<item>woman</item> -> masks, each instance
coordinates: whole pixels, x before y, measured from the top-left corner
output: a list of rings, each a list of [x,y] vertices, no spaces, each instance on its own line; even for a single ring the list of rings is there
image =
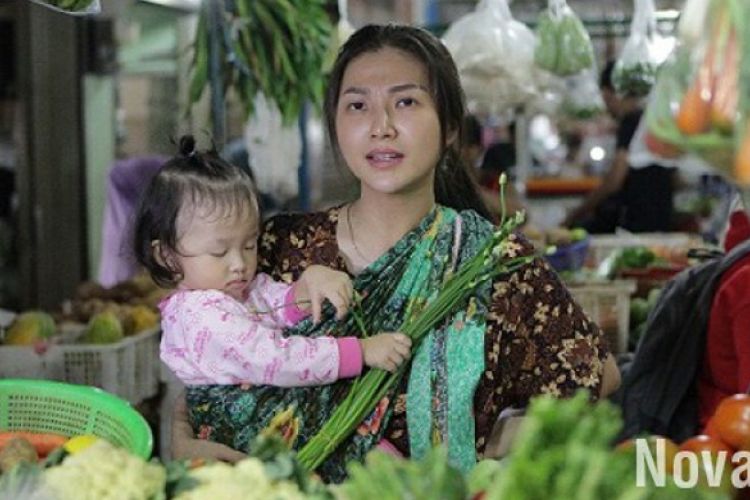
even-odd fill
[[[492,230],[477,192],[457,156],[465,105],[455,65],[441,41],[422,29],[405,26],[369,26],[359,29],[343,46],[331,74],[325,102],[326,125],[336,154],[360,181],[361,193],[355,201],[319,213],[276,216],[266,224],[261,240],[260,268],[280,280],[294,280],[308,264],[322,264],[354,275],[354,287],[364,295],[363,308],[371,330],[400,326],[415,301],[426,300],[447,273],[472,256]],[[410,372],[364,424],[317,470],[325,480],[343,480],[345,461],[360,458],[382,438],[403,455],[421,456],[435,441],[447,443],[452,462],[465,469],[482,455],[501,409],[525,407],[530,397],[544,392],[564,397],[585,386],[595,395],[611,392],[620,378],[598,328],[588,320],[556,276],[541,260],[476,291],[474,301],[430,333],[426,342],[414,354]],[[256,394],[238,387],[237,393],[213,398],[209,387],[203,396],[217,418],[234,412],[264,422],[283,408],[293,406],[300,430],[294,447],[300,447],[342,398],[350,384],[342,382],[320,392]],[[225,447],[192,439],[184,415],[177,414],[174,449],[175,456],[209,456],[233,461],[242,456]],[[304,325],[292,332],[314,334],[339,329],[357,333],[353,325],[323,321],[316,326]],[[533,248],[517,234],[508,249],[509,254],[531,253]],[[216,437],[211,428],[203,436]]]

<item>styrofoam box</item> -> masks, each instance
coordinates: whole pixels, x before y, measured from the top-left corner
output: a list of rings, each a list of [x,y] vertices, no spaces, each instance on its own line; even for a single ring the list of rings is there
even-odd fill
[[[581,283],[567,284],[568,288],[576,301],[593,322],[599,325],[606,337],[611,351],[615,354],[626,352],[628,347],[629,329],[630,299],[636,288],[636,282],[629,280],[616,280],[609,282]]]
[[[160,362],[159,357],[159,328],[154,328],[126,338],[116,343],[100,345],[90,344],[74,344],[64,343],[51,345],[45,352],[38,354],[32,347],[22,346],[0,346],[0,376],[6,378],[38,378],[99,387],[134,404],[155,395],[158,391]]]

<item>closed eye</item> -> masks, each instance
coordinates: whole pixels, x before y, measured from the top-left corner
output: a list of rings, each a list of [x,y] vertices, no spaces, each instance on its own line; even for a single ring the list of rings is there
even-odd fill
[[[219,258],[219,257],[223,257],[227,254],[227,250],[226,249],[220,252],[213,252],[212,251],[211,256]]]

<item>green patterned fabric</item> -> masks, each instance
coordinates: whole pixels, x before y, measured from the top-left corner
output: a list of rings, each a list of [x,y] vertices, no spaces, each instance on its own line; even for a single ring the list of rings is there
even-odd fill
[[[407,408],[411,455],[419,458],[436,442],[447,444],[451,463],[467,470],[475,461],[474,441],[473,394],[484,367],[484,327],[490,286],[481,287],[461,311],[432,331],[414,355],[408,383]],[[472,211],[460,212],[438,206],[390,250],[355,278],[354,287],[362,296],[363,315],[368,332],[397,331],[412,311],[417,311],[435,297],[441,285],[461,263],[475,255],[492,232],[492,225]],[[188,387],[187,398],[190,419],[197,436],[219,442],[240,450],[247,450],[255,436],[271,426],[287,438],[293,448],[298,449],[315,434],[346,395],[353,379],[343,379],[329,385],[293,388],[242,385],[236,386],[205,385]],[[325,481],[340,482],[346,477],[345,463],[360,459],[381,440],[392,411],[395,386],[353,435],[339,447],[317,471]],[[289,335],[320,336],[361,336],[352,316],[336,322],[333,309],[326,306],[323,320],[316,326],[308,318],[285,332]]]

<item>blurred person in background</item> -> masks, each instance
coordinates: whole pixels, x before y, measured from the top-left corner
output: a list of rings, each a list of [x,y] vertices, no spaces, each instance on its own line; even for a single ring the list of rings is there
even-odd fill
[[[635,169],[630,160],[628,150],[643,114],[642,99],[634,96],[617,96],[612,83],[613,61],[609,61],[600,75],[600,87],[607,109],[617,123],[615,156],[600,185],[588,195],[580,205],[568,213],[562,225],[569,226],[582,226],[592,233],[612,233],[618,226],[633,232],[662,232],[672,230],[674,187],[677,181],[676,170],[654,163]]]
[[[511,174],[510,169],[515,165],[515,149],[512,143],[498,142],[485,149],[482,138],[482,125],[474,115],[469,114],[464,118],[461,157],[478,184],[481,198],[493,216],[493,222],[498,222],[502,209],[499,194],[499,177],[503,172],[510,178],[506,188],[505,195],[506,213],[511,214],[525,209],[511,180]]]

